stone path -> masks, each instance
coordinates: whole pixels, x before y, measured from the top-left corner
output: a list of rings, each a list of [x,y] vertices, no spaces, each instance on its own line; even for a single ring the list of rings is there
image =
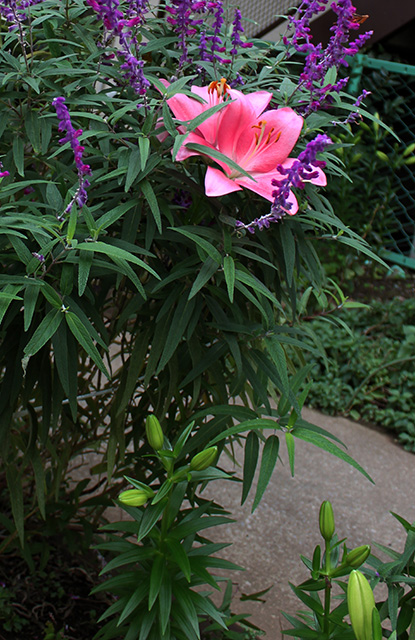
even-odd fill
[[[225,556],[246,568],[245,572],[233,575],[236,594],[255,592],[274,585],[266,597],[266,604],[243,602],[238,610],[252,613],[251,620],[266,632],[265,640],[279,640],[286,623],[280,612],[284,610],[293,614],[300,604],[289,589],[288,581],[297,584],[309,576],[300,559],[300,554],[310,557],[316,543],[321,543],[318,527],[318,515],[321,502],[327,499],[333,504],[338,535],[347,538],[348,547],[357,546],[375,541],[397,549],[402,549],[404,539],[403,528],[388,512],[394,511],[411,522],[415,520],[415,456],[394,442],[390,435],[343,419],[327,417],[315,411],[304,410],[305,419],[326,429],[341,439],[347,445],[347,452],[374,478],[374,486],[356,470],[339,459],[303,442],[297,442],[295,478],[291,478],[286,453],[281,445],[282,464],[278,465],[262,501],[255,512],[251,514],[252,496],[243,507],[239,507],[241,487],[234,483],[212,483],[206,492],[231,512],[238,523],[218,528],[210,537],[218,541],[233,541]]]

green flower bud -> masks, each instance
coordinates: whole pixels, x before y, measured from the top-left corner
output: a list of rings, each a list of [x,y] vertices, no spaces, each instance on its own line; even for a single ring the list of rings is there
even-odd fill
[[[164,437],[162,429],[158,420],[154,414],[147,416],[145,428],[148,442],[153,449],[157,451],[163,448],[164,441]]]
[[[363,574],[357,570],[353,570],[350,574],[347,591],[347,598],[349,613],[351,624],[357,640],[372,640],[372,612],[375,605],[374,595],[369,583]]]
[[[354,568],[357,568],[363,564],[366,560],[370,554],[371,549],[369,545],[362,545],[350,551],[346,556],[345,560],[345,564]]]
[[[213,464],[216,459],[217,453],[218,450],[216,446],[213,446],[199,453],[194,456],[190,463],[190,471],[201,471],[206,469]]]
[[[121,492],[118,499],[121,503],[130,506],[136,507],[144,505],[148,501],[151,496],[149,493],[143,490],[135,489],[132,489]]]
[[[328,501],[324,501],[321,505],[320,509],[319,518],[319,525],[321,534],[325,541],[328,542],[332,539],[335,530],[335,526],[333,510],[331,503]]]

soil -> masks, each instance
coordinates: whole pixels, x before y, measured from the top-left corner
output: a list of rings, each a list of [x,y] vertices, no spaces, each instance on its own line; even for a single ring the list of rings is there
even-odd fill
[[[98,556],[91,551],[83,555],[69,554],[67,549],[57,546],[51,546],[49,559],[43,569],[32,573],[26,561],[16,554],[3,554],[0,569],[0,640],[91,640],[98,629],[97,620],[112,602],[103,594],[90,595],[90,591],[99,581],[98,575],[101,568]],[[41,560],[35,557],[35,563]]]
[[[367,303],[371,301],[388,301],[394,299],[399,300],[415,298],[415,272],[411,270],[404,271],[398,267],[391,267],[388,275],[383,271],[380,273],[374,272],[373,267],[368,266],[361,275],[355,275],[353,279],[342,284],[344,291],[351,299]]]

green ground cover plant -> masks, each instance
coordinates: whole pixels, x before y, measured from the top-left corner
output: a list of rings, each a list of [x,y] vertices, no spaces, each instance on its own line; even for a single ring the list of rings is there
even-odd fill
[[[337,315],[339,322],[322,317],[314,319],[311,323],[312,330],[324,346],[326,355],[317,358],[311,373],[313,381],[308,397],[308,404],[332,415],[342,414],[380,426],[392,431],[407,450],[415,452],[415,358],[414,354],[415,336],[415,300],[397,298],[387,301],[373,301],[366,309],[346,310]]]

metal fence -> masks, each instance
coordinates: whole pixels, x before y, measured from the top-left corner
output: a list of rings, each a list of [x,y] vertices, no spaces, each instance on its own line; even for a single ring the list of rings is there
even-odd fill
[[[283,19],[279,17],[287,15],[289,9],[299,5],[301,0],[258,0],[254,3],[253,0],[239,0],[237,4],[241,11],[243,17],[247,19],[244,23],[244,28],[245,32],[248,37],[257,36],[262,36],[275,27]]]
[[[402,152],[415,141],[415,66],[370,57],[366,55],[358,55],[355,60],[350,88],[353,93],[358,94],[362,88],[369,88],[372,93],[370,97],[371,105],[379,114],[382,121],[390,127],[400,139],[398,153]],[[385,167],[385,180],[391,180],[392,196],[389,205],[392,211],[391,222],[383,233],[384,248],[381,256],[397,264],[415,269],[415,164],[403,163],[395,170]],[[396,139],[391,135],[385,138],[383,152],[396,155]]]

